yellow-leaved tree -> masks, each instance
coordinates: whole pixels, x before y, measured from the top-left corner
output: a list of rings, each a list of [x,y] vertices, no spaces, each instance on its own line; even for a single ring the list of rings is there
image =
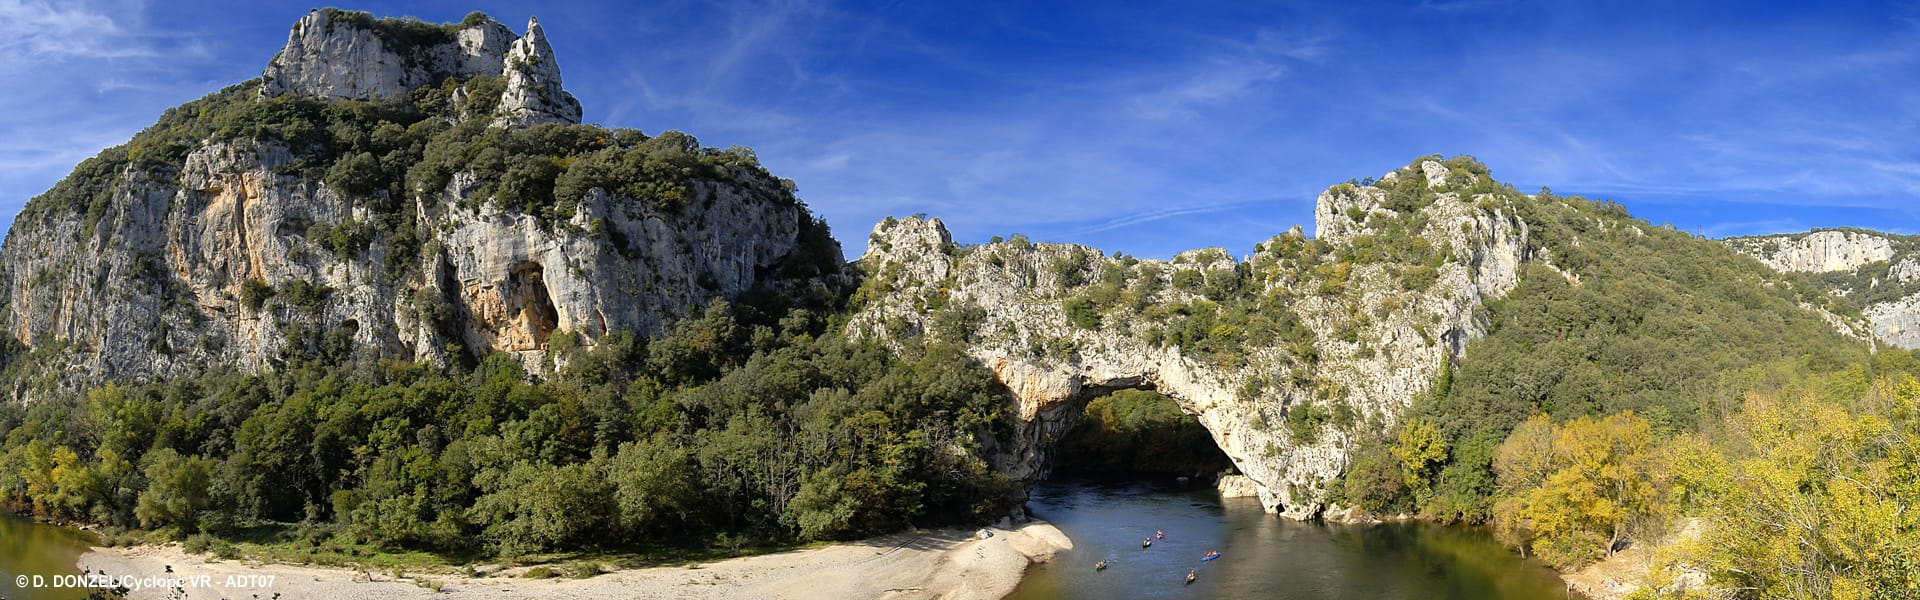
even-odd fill
[[[1535,416],[1517,428],[1495,453],[1494,466],[1501,490],[1495,505],[1495,527],[1498,537],[1523,549],[1530,548],[1542,559],[1560,566],[1576,566],[1600,558],[1620,545],[1637,519],[1657,514],[1662,488],[1657,483],[1653,437],[1648,423],[1629,411],[1598,419],[1582,417],[1562,425],[1554,425],[1544,416]]]
[[[1920,384],[1907,377],[1896,386],[1882,381],[1853,402],[1854,410],[1819,398],[1817,391],[1781,395],[1749,394],[1743,409],[1729,420],[1732,442],[1722,458],[1695,451],[1673,465],[1706,525],[1702,537],[1683,548],[1681,562],[1710,573],[1717,584],[1755,598],[1832,598],[1840,600],[1920,599]]]

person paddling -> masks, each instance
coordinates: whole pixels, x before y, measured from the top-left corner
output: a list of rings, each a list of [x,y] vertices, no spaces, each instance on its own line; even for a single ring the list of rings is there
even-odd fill
[[[1165,536],[1163,530],[1156,530],[1154,537],[1154,539],[1163,539]]]
[[[1144,549],[1149,548],[1152,544],[1152,538],[1148,538],[1143,540],[1141,547]]]
[[[1197,570],[1190,570],[1185,579],[1186,584],[1192,584],[1197,578]]]
[[[1108,564],[1107,560],[1102,560],[1097,562],[1095,566],[1096,571],[1103,571],[1107,568]]]

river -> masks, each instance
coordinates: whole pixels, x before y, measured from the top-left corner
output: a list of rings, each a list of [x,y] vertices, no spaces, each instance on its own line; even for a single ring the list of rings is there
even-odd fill
[[[1010,599],[1270,598],[1275,599],[1562,599],[1570,597],[1558,576],[1545,565],[1519,558],[1495,542],[1487,529],[1414,523],[1367,526],[1349,526],[1291,522],[1265,513],[1254,499],[1222,499],[1210,488],[1141,481],[1101,481],[1071,478],[1039,483],[1031,495],[1029,510],[1067,533],[1075,547],[1031,568]],[[1144,551],[1139,545],[1158,529],[1167,535]],[[1210,549],[1222,552],[1220,559],[1203,563],[1200,557]],[[1182,583],[1189,570],[1197,570],[1198,578],[1191,586]],[[1111,564],[1104,572],[1095,572],[1093,565],[1103,558]]]
[[[86,598],[84,591],[77,588],[52,589],[54,576],[78,574],[77,559],[90,548],[86,534],[75,530],[43,524],[0,510],[0,598],[7,600],[62,600]],[[16,584],[19,576],[40,577],[44,587],[37,589],[30,584],[24,588]]]

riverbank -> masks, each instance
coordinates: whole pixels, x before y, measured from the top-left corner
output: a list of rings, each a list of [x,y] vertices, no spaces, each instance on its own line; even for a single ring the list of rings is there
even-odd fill
[[[286,600],[337,598],[399,599],[412,598],[577,598],[581,599],[726,598],[838,599],[851,598],[997,600],[1014,590],[1029,564],[1049,560],[1055,552],[1073,547],[1065,535],[1048,523],[1038,520],[1007,529],[989,528],[976,531],[936,530],[886,536],[857,542],[676,567],[656,567],[616,571],[584,579],[528,579],[526,567],[481,570],[484,576],[474,578],[462,573],[372,573],[360,570],[219,560],[185,553],[178,544],[95,549],[80,558],[81,568],[119,578],[207,578],[186,580],[185,590],[192,598],[231,598],[276,597]],[[130,599],[167,598],[169,588],[135,589]]]
[[[1602,560],[1578,570],[1562,574],[1571,589],[1581,592],[1593,600],[1623,600],[1650,582],[1657,581],[1663,595],[1686,593],[1708,597],[1724,597],[1727,592],[1709,587],[1707,573],[1683,568],[1668,572],[1675,567],[1663,564],[1659,556],[1665,549],[1698,540],[1704,531],[1705,521],[1696,517],[1683,520],[1671,534],[1653,544],[1635,544]]]

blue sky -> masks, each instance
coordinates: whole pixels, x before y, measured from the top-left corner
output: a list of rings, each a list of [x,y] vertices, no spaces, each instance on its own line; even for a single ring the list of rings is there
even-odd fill
[[[751,145],[774,173],[797,180],[801,194],[857,256],[873,223],[884,216],[925,213],[943,218],[963,243],[1015,232],[1151,257],[1212,245],[1240,252],[1295,223],[1311,226],[1313,197],[1331,183],[1380,174],[1423,154],[1473,154],[1518,188],[1616,199],[1643,218],[1716,237],[1848,225],[1913,234],[1920,226],[1920,5],[1860,2],[1516,2],[1485,1],[1163,4],[1011,2],[668,2],[365,2],[341,7],[448,22],[482,9],[519,31],[530,13],[539,17],[589,122],[644,130],[686,130],[710,146]],[[310,6],[274,2],[0,0],[0,214],[6,219],[83,159],[152,123],[164,109],[257,75]]]

